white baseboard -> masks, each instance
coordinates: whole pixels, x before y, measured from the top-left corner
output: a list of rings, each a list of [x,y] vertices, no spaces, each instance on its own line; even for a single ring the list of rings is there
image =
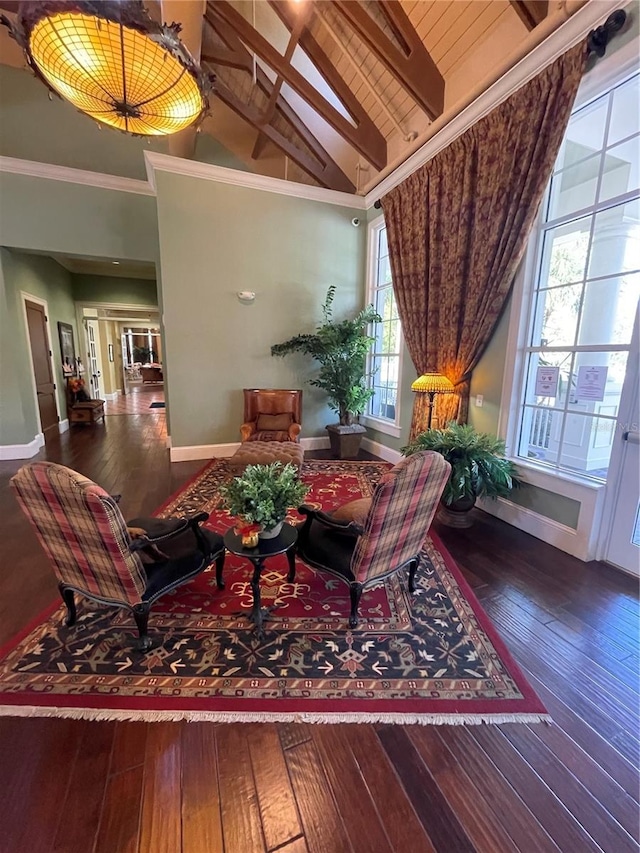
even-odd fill
[[[172,444],[171,443],[171,437],[172,436],[168,435],[166,437],[165,445],[167,449],[171,449]]]
[[[362,443],[363,449],[385,460],[394,464],[402,459],[402,454],[398,451],[390,448],[380,443],[366,437],[364,437]]]
[[[478,501],[477,506],[484,511],[541,540],[583,561],[591,560],[589,536],[578,529],[571,528],[505,499],[500,498],[496,500],[482,499]]]
[[[170,462],[177,462],[217,458],[226,458],[232,456],[240,445],[240,442],[230,443],[205,445],[173,447],[170,448]]]
[[[110,393],[106,393],[102,395],[103,399],[108,402],[113,402],[117,400],[122,395],[122,391],[123,390],[119,389],[114,392]]]
[[[0,446],[0,460],[15,460],[28,459],[36,455],[44,444],[44,434],[38,433],[31,442],[24,444],[17,444]]]
[[[319,436],[319,437],[304,438],[300,439],[300,443],[305,450],[309,450],[328,449],[330,446],[330,442],[328,436],[324,437]]]
[[[65,420],[60,421],[58,425],[59,429],[59,433],[62,434],[68,431],[70,427],[69,420],[67,419],[63,419]]]
[[[177,462],[216,458],[230,458],[240,446],[240,442],[236,442],[206,445],[173,447],[170,442],[171,438],[167,437],[167,445],[170,449],[170,462]],[[330,446],[328,437],[301,438],[300,443],[305,450],[325,449]]]

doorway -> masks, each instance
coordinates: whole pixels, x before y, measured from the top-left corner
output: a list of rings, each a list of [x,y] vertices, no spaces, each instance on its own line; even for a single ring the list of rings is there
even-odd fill
[[[86,319],[87,348],[88,360],[88,368],[91,391],[90,396],[94,399],[102,399],[101,384],[102,369],[99,340],[99,329],[98,320],[90,319]]]
[[[40,429],[46,439],[49,435],[58,433],[59,419],[52,363],[52,353],[48,329],[48,313],[46,304],[24,295],[24,305],[29,343],[38,413],[40,421]]]

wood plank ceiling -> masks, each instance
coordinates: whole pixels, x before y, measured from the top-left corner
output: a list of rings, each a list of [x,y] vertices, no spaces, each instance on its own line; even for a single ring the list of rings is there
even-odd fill
[[[250,165],[260,173],[262,158],[278,150],[286,159],[288,178],[348,192],[359,191],[362,171],[370,178],[394,157],[445,110],[447,82],[481,44],[486,51],[493,32],[503,29],[503,36],[488,47],[494,57],[502,57],[514,46],[504,35],[515,34],[522,39],[546,15],[547,1],[502,0],[322,0],[209,0],[204,11],[202,62],[215,76],[218,99],[242,118],[254,133]],[[204,128],[215,136],[215,119],[206,123]]]
[[[357,192],[381,170],[409,155],[411,142],[450,106],[498,66],[547,14],[548,0],[290,0],[191,0],[178,3],[167,0],[147,0],[145,5],[155,19],[175,20],[181,14],[185,32],[201,34],[201,42],[194,44],[192,34],[187,46],[216,78],[211,114],[201,127],[255,172],[351,193]],[[194,133],[188,143],[169,140],[169,151],[178,156],[199,156]],[[0,8],[13,13],[19,4],[0,0]],[[5,50],[2,62],[21,65]]]

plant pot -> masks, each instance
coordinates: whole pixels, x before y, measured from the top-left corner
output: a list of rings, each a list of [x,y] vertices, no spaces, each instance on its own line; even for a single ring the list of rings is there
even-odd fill
[[[444,525],[455,528],[467,528],[472,526],[473,520],[471,514],[471,510],[474,506],[476,501],[475,495],[454,502],[448,506],[441,503],[435,519]]]
[[[356,458],[358,454],[362,438],[366,432],[366,428],[360,424],[343,425],[339,424],[333,424],[325,426],[329,436],[332,456],[339,459]]]
[[[261,530],[258,534],[259,539],[271,539],[276,537],[280,534],[284,521],[281,521],[273,527],[267,530]]]

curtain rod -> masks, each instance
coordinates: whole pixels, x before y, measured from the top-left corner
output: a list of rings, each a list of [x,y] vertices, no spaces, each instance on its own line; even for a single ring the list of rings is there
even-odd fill
[[[587,37],[587,56],[594,54],[600,59],[605,55],[607,46],[612,36],[623,27],[627,18],[627,12],[623,9],[619,9],[610,14],[604,23],[596,28],[590,31]],[[381,209],[381,200],[376,200],[373,205],[375,209]]]

